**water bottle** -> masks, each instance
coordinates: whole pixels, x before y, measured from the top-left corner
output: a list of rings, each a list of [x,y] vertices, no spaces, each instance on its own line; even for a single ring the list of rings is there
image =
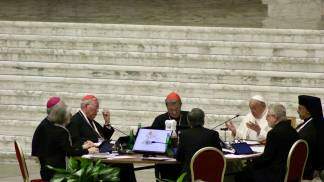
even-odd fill
[[[137,129],[138,131],[141,127],[141,123],[138,123],[138,127]]]

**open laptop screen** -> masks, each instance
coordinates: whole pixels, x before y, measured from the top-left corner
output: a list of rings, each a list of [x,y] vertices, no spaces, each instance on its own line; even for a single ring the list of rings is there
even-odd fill
[[[133,149],[134,152],[145,153],[164,153],[166,152],[167,144],[166,145],[167,138],[171,136],[171,131],[164,130],[148,129],[141,128],[138,132]]]

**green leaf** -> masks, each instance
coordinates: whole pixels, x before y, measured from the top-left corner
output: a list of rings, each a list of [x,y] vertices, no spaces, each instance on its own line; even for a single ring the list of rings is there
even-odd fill
[[[80,177],[81,177],[85,170],[86,169],[82,168],[80,169],[73,174]]]
[[[68,176],[69,175],[61,174],[55,174],[51,180],[51,182],[60,182],[67,178]]]
[[[76,158],[69,158],[68,163],[67,170],[71,172],[74,171],[75,171],[79,168],[78,161]]]
[[[56,172],[56,173],[60,173],[67,174],[69,173],[64,169],[60,168],[55,168],[49,165],[46,165],[46,167]]]
[[[185,172],[181,174],[179,178],[178,178],[176,182],[183,182],[185,177],[187,174],[186,172]]]
[[[48,167],[56,172],[56,173],[52,180],[56,180],[53,182],[60,182],[64,181],[71,182],[86,182],[107,181],[119,181],[119,168],[112,167],[104,164],[99,160],[95,162],[92,161],[87,159],[77,158],[70,158],[68,162],[68,165],[67,170],[63,169],[56,168],[49,166]]]
[[[77,180],[75,179],[68,179],[67,182],[77,182]]]
[[[84,168],[90,165],[91,163],[92,165],[92,161],[87,159],[81,158],[79,159],[80,163],[80,168]]]

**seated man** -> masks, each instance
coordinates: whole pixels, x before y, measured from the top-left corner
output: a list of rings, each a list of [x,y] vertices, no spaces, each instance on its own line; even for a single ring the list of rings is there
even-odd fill
[[[232,136],[236,138],[237,139],[256,140],[261,141],[265,140],[267,134],[270,129],[268,125],[266,120],[266,116],[268,111],[265,101],[262,96],[256,95],[250,99],[249,103],[249,107],[251,112],[246,115],[243,119],[243,120],[240,124],[239,128],[237,130],[236,128],[232,121],[226,123],[226,125],[231,132],[232,132]]]
[[[107,110],[103,112],[103,117],[105,121],[104,125],[102,126],[94,120],[97,114],[99,107],[99,101],[95,96],[91,95],[87,95],[82,98],[81,103],[81,110],[75,114],[72,118],[70,123],[67,128],[68,128],[71,134],[72,142],[74,146],[78,146],[85,141],[89,140],[94,143],[99,142],[105,140],[109,140],[114,132],[114,128],[110,124],[110,114]],[[116,167],[120,167],[120,180],[123,181],[132,181],[130,182],[136,181],[135,172],[134,174],[133,165],[127,164],[123,165],[116,165]]]
[[[188,111],[182,111],[181,108],[182,104],[180,96],[175,92],[172,92],[166,97],[165,102],[167,108],[167,112],[156,117],[153,122],[151,126],[152,129],[159,129],[164,130],[165,128],[165,121],[168,120],[176,120],[177,124],[176,130],[178,131],[184,129],[189,128],[189,126],[187,120]]]
[[[303,178],[308,180],[312,180],[315,174],[315,170],[323,170],[323,148],[324,146],[322,137],[324,132],[323,129],[323,122],[324,124],[322,109],[321,102],[320,98],[306,95],[298,95],[299,105],[297,111],[299,115],[300,119],[304,120],[304,122],[298,125],[296,129],[299,134],[300,134],[301,138],[307,141],[309,149],[308,159],[305,167],[304,172]]]
[[[167,108],[167,112],[156,117],[153,122],[150,128],[155,129],[165,130],[165,121],[168,120],[174,120],[177,122],[176,127],[176,133],[179,134],[179,131],[189,128],[189,126],[187,120],[188,111],[182,111],[181,108],[182,104],[180,96],[175,92],[172,92],[166,97],[165,102]],[[165,165],[161,164],[155,166],[155,176],[158,178],[175,180],[180,174],[181,170],[179,165]]]
[[[183,131],[180,135],[178,150],[176,155],[177,161],[181,162],[182,168],[182,172],[187,172],[187,177],[189,182],[190,176],[190,162],[193,155],[200,149],[206,147],[213,147],[217,148],[221,151],[220,141],[218,132],[213,130],[207,129],[203,127],[204,121],[205,116],[202,110],[198,108],[194,108],[189,112],[188,117],[188,121],[191,128]]]
[[[288,154],[292,146],[299,138],[299,136],[295,129],[290,125],[290,121],[287,120],[286,114],[286,110],[284,106],[280,104],[274,104],[269,106],[267,116],[266,116],[268,124],[272,129],[268,133],[266,139],[266,145],[263,154],[259,157],[253,160],[244,170],[235,177],[235,181],[240,182],[251,182],[255,181],[257,182],[261,181],[268,182],[266,181],[272,182],[283,181],[285,176],[286,169],[286,165]]]
[[[105,122],[106,123],[102,126],[94,120],[97,114],[99,107],[99,101],[95,96],[91,95],[87,95],[82,98],[81,103],[81,109],[71,118],[71,122],[67,127],[71,134],[72,142],[74,146],[78,146],[82,145],[85,141],[89,140],[94,143],[99,142],[103,140],[109,140],[114,132],[114,129],[110,125],[110,115],[103,114]]]
[[[48,101],[47,102],[47,111],[46,109],[47,115],[41,122],[37,127],[34,133],[32,141],[32,148],[31,155],[34,156],[38,157],[41,152],[42,149],[44,149],[44,147],[40,145],[44,139],[46,133],[44,133],[44,129],[42,128],[47,127],[45,126],[49,124],[48,118],[47,120],[48,115],[52,109],[52,107],[59,103],[62,100],[58,97],[50,97]]]
[[[78,156],[84,154],[90,153],[94,153],[98,152],[98,149],[93,147],[89,148],[85,145],[78,147],[72,147],[70,135],[68,131],[64,126],[70,121],[70,114],[65,103],[58,98],[51,98],[47,105],[50,109],[46,118],[42,124],[37,128],[36,132],[42,133],[36,137],[40,137],[33,139],[33,155],[36,155],[39,159],[41,166],[41,174],[42,180],[48,181],[54,176],[54,171],[50,170],[45,166],[49,165],[56,168],[65,168],[66,162],[65,160],[67,156]]]

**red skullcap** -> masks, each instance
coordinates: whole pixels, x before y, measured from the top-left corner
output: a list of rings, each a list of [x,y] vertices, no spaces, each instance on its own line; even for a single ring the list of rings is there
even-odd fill
[[[51,97],[47,102],[47,108],[50,108],[54,106],[58,103],[59,103],[61,99],[59,97],[53,96],[55,97]]]
[[[87,100],[97,100],[97,98],[93,95],[85,95],[82,99],[82,101]]]
[[[172,101],[170,100],[175,101],[181,101],[181,99],[179,95],[175,92],[170,92],[172,93],[168,94],[165,101],[167,102],[168,101]]]

